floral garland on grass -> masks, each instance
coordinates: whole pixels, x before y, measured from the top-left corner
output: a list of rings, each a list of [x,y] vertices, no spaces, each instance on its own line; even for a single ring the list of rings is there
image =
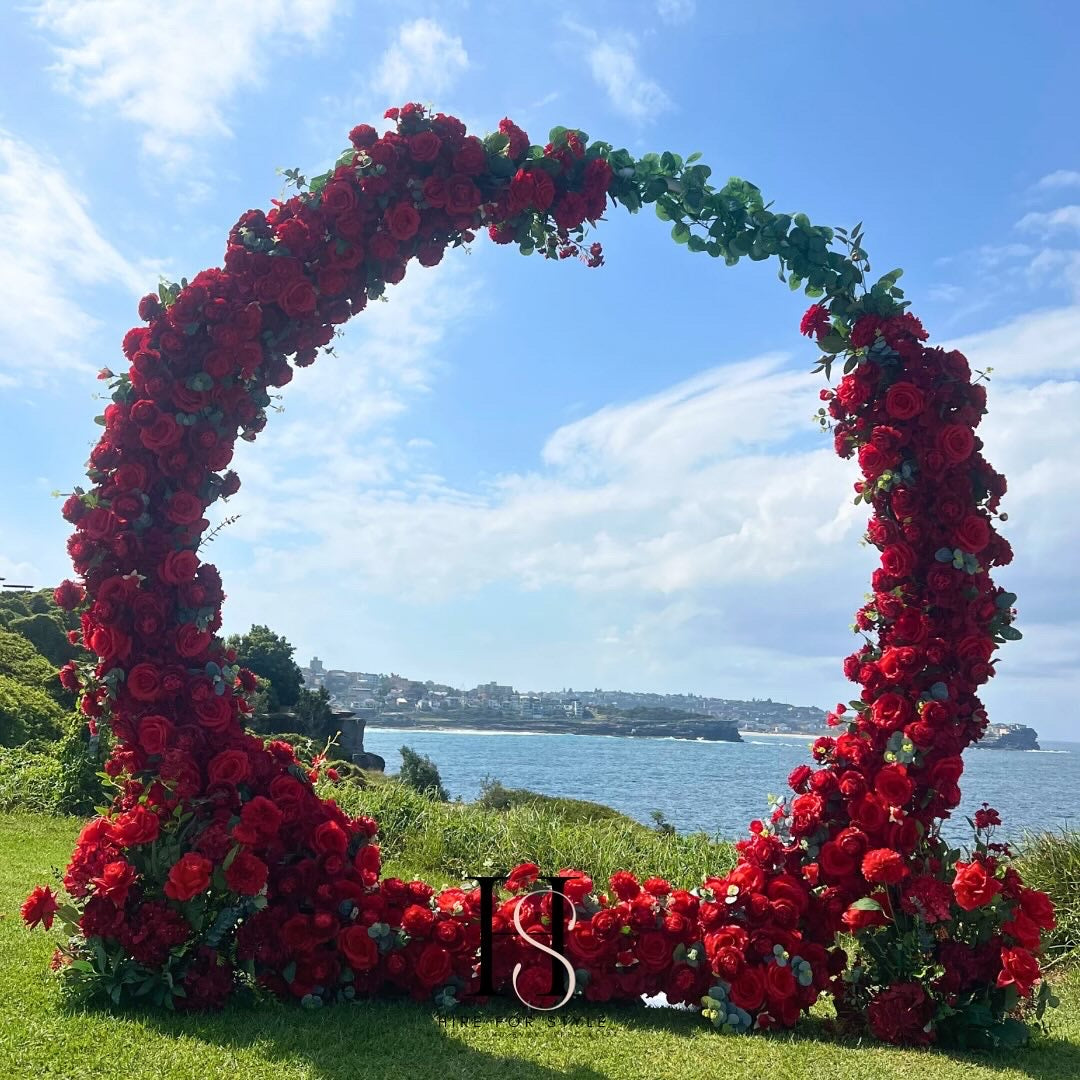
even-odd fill
[[[255,680],[218,638],[224,594],[217,569],[199,558],[208,507],[240,488],[230,465],[236,438],[254,439],[264,426],[272,392],[331,343],[338,327],[404,277],[410,259],[429,267],[480,231],[525,253],[601,266],[603,250],[586,235],[612,201],[634,212],[651,202],[680,245],[726,260],[779,258],[781,279],[818,300],[803,317],[802,332],[816,341],[827,379],[836,360],[844,370],[836,390],[823,390],[819,420],[862,471],[854,497],[872,510],[867,539],[882,551],[870,598],[856,618],[866,643],[843,663],[860,694],[828,717],[838,734],[820,739],[766,822],[753,822],[734,869],[689,891],[619,872],[601,893],[583,871],[565,869],[565,950],[585,999],[631,1001],[663,990],[670,1001],[693,1003],[722,1032],[792,1025],[826,990],[835,997],[841,1019],[891,1042],[996,1045],[1022,1042],[1028,1029],[1014,1014],[1038,981],[1041,934],[1055,924],[1049,899],[1021,883],[1007,846],[989,839],[997,814],[984,809],[968,861],[942,839],[939,824],[960,802],[961,753],[987,726],[976,688],[993,675],[997,645],[1015,638],[1013,596],[994,585],[988,571],[1012,558],[994,523],[1006,481],[986,463],[976,432],[987,398],[962,355],[926,345],[927,333],[906,308],[895,270],[870,286],[860,226],[849,234],[767,209],[756,187],[738,178],[714,189],[708,167],[670,153],[640,158],[561,127],[540,147],[508,119],[482,141],[454,118],[412,104],[388,113],[397,130],[358,126],[333,170],[310,181],[289,170],[297,195],[243,215],[230,233],[224,264],[144,298],[123,346],[128,372],[102,372],[113,393],[87,470],[92,486],[68,497],[62,513],[76,527],[68,548],[81,582],[60,585],[56,601],[83,614],[80,641],[99,661],[60,672],[93,726],[107,721],[117,740],[105,767],[119,787],[113,805],[83,828],[63,881],[70,903],[39,886],[22,910],[29,925],[61,920],[69,935],[53,961],[66,977],[102,990],[115,1002],[142,1000],[179,1009],[218,1008],[241,989],[263,990],[313,1006],[396,990],[446,1006],[479,993],[482,893],[381,878],[376,822],[350,816],[314,790],[319,768],[299,762],[290,746],[245,731]],[[494,991],[518,995],[545,1008],[554,1002],[549,959],[508,932],[515,914],[536,942],[552,944],[552,895],[530,895],[539,870],[528,863],[514,870],[492,911]],[[836,943],[838,932],[855,935],[854,961]]]

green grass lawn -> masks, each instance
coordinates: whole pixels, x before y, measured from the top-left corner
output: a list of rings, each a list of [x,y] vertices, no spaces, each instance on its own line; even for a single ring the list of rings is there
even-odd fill
[[[25,930],[17,909],[32,885],[50,880],[51,868],[64,866],[80,823],[37,815],[0,816],[0,1077],[107,1078],[297,1078],[343,1080],[501,1077],[510,1080],[539,1080],[566,1076],[582,1080],[714,1080],[826,1080],[909,1078],[913,1080],[1003,1080],[1080,1078],[1080,972],[1074,969],[1057,981],[1063,1005],[1051,1017],[1051,1030],[1027,1050],[993,1055],[950,1055],[844,1042],[829,1035],[824,1018],[804,1022],[797,1034],[727,1038],[716,1034],[697,1015],[664,1010],[571,1007],[549,1019],[533,1017],[530,1027],[508,1025],[524,1015],[507,1007],[472,1014],[473,1026],[443,1026],[429,1007],[408,1003],[357,1004],[313,1013],[283,1006],[239,1009],[208,1016],[118,1012],[102,1008],[69,1008],[46,967],[53,948],[49,935]]]

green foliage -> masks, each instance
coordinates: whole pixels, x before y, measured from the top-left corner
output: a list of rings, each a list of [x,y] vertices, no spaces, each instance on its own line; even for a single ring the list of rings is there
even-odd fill
[[[588,801],[550,796],[524,789],[505,788],[497,779],[489,777],[482,781],[481,794],[474,805],[490,810],[506,810],[518,806],[532,806],[552,809],[567,823],[585,823],[615,819],[626,820],[624,816],[608,806]]]
[[[70,707],[74,706],[74,697],[61,686],[58,679],[56,667],[40,654],[23,635],[0,629],[0,677],[7,677],[27,687],[42,691],[56,702]]]
[[[332,714],[329,694],[323,686],[315,690],[301,688],[294,709],[300,729],[314,739],[322,743],[336,735],[338,728]]]
[[[413,790],[395,778],[373,779],[364,790],[344,785],[320,785],[320,792],[334,798],[348,813],[372,815],[380,824],[379,841],[388,867],[386,875],[419,876],[434,883],[467,878],[488,870],[509,870],[522,861],[533,861],[550,872],[570,866],[588,871],[601,886],[617,869],[627,869],[644,876],[660,875],[683,887],[696,886],[707,873],[723,873],[734,864],[734,850],[729,843],[700,833],[689,836],[660,833],[617,812],[578,801],[539,796],[535,793],[511,791],[517,802],[501,810],[474,804],[439,802]]]
[[[64,732],[60,739],[50,744],[35,743],[11,749],[0,749],[0,811],[9,812],[17,810],[48,813],[89,815],[108,798],[100,772],[107,750],[106,745],[91,745],[84,717],[73,714],[64,720]]]
[[[57,702],[42,690],[5,675],[0,675],[0,746],[13,747],[23,744],[32,739],[54,740],[59,738],[63,729],[64,711]]]
[[[1056,908],[1057,927],[1047,934],[1047,963],[1055,965],[1080,959],[1080,831],[1064,830],[1056,833],[1047,832],[1025,836],[1016,865],[1027,883],[1048,893]]]
[[[247,633],[242,635],[232,635],[226,639],[226,645],[236,650],[239,663],[270,682],[269,709],[290,708],[296,705],[303,685],[303,678],[299,667],[294,660],[295,647],[284,638],[263,625],[253,625]]]
[[[50,613],[39,613],[26,616],[12,618],[8,624],[7,629],[26,638],[43,657],[56,669],[61,667],[81,654],[81,650],[68,641],[65,627],[60,620]]]
[[[449,796],[442,784],[437,766],[428,756],[419,754],[407,746],[401,746],[402,764],[399,775],[401,782],[413,790],[429,798],[446,802]]]

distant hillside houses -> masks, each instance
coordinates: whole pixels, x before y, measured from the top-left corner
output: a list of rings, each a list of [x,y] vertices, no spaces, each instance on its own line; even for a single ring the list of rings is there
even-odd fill
[[[514,687],[492,681],[469,689],[410,679],[401,675],[328,669],[317,656],[301,669],[308,688],[325,688],[334,706],[350,710],[369,721],[381,714],[428,714],[434,717],[500,716],[539,719],[558,717],[581,718],[614,714],[625,710],[664,709],[733,721],[741,730],[780,733],[818,733],[825,730],[825,711],[814,707],[798,706],[766,699],[738,700],[687,694],[665,694],[610,690],[517,691]]]

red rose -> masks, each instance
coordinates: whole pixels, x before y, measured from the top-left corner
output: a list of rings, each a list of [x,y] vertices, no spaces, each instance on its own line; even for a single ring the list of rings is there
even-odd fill
[[[470,214],[480,205],[481,195],[475,184],[467,176],[455,175],[448,180],[446,186],[446,212],[452,215],[465,215]]]
[[[194,579],[198,568],[198,559],[194,551],[187,549],[169,552],[165,557],[159,569],[159,575],[166,584],[177,586],[181,585]]]
[[[664,933],[657,931],[648,931],[639,936],[633,950],[637,957],[646,969],[650,971],[661,971],[671,963],[673,958],[673,946],[670,940]]]
[[[128,693],[137,701],[151,702],[159,698],[161,687],[159,669],[153,664],[144,662],[134,665],[127,675],[125,682]]]
[[[262,795],[257,795],[242,807],[240,814],[240,824],[255,833],[258,838],[271,838],[277,835],[283,820],[283,814],[274,802]]]
[[[956,875],[952,886],[958,905],[965,910],[971,911],[990,903],[997,894],[1001,892],[1001,885],[981,862],[964,863],[958,861]]]
[[[386,224],[392,236],[400,242],[407,241],[415,235],[419,228],[421,217],[415,206],[409,202],[402,201],[389,208],[386,215]]]
[[[916,558],[914,550],[907,543],[900,542],[887,546],[881,556],[881,567],[890,577],[899,578],[907,577],[914,569]]]
[[[378,134],[375,128],[366,124],[356,125],[349,134],[350,143],[358,149],[363,149],[372,146],[378,138]]]
[[[223,695],[221,696],[214,696],[196,703],[195,711],[199,721],[205,728],[217,733],[222,733],[228,728],[233,718],[233,711],[230,699]]]
[[[888,692],[879,696],[871,707],[871,716],[876,724],[889,730],[896,730],[901,728],[913,718],[914,710],[909,700],[902,695],[894,692]]]
[[[434,925],[435,917],[430,908],[415,903],[405,908],[402,917],[401,926],[410,937],[425,938],[429,936]]]
[[[640,886],[635,876],[627,871],[618,871],[609,878],[609,883],[613,891],[620,900],[627,901],[631,900],[639,894]]]
[[[321,823],[314,831],[312,840],[315,851],[321,854],[332,854],[344,856],[348,847],[348,835],[336,821],[330,820]]]
[[[905,381],[894,383],[886,393],[885,406],[887,413],[892,417],[899,420],[911,419],[922,412],[925,406],[925,401],[922,391],[912,383]]]
[[[212,867],[210,860],[194,852],[187,852],[171,867],[164,888],[165,896],[177,901],[186,901],[209,889]]]
[[[227,886],[232,891],[239,894],[253,896],[259,893],[267,883],[268,867],[261,859],[246,851],[240,850],[224,872]]]
[[[554,200],[556,192],[554,181],[549,173],[539,167],[532,175],[534,184],[533,205],[541,212],[548,210]]]
[[[925,1045],[933,1041],[933,1032],[926,1030],[932,1018],[934,1007],[921,987],[913,982],[894,985],[878,993],[868,1007],[867,1018],[874,1035],[883,1041],[899,1045]]]
[[[158,755],[164,752],[173,733],[173,725],[166,717],[154,714],[141,717],[138,722],[138,742],[141,748],[151,755]]]
[[[862,872],[865,879],[871,883],[896,884],[908,874],[909,870],[902,856],[899,852],[889,849],[880,848],[869,851],[864,857],[862,863]]]
[[[885,767],[879,772],[875,780],[875,789],[888,806],[901,807],[905,806],[912,796],[913,788],[912,782],[908,776],[906,767],[901,764],[893,764]]]
[[[1021,948],[1006,948],[1001,951],[1002,970],[998,975],[996,983],[998,987],[1015,986],[1020,996],[1028,996],[1031,992],[1033,985],[1040,977],[1040,969],[1038,961],[1028,950]]]
[[[179,627],[176,632],[176,648],[180,656],[191,659],[199,657],[206,651],[212,639],[212,635],[207,631],[200,630],[195,624],[187,623]]]
[[[438,157],[442,147],[442,141],[435,132],[428,130],[409,136],[408,141],[409,153],[413,160],[420,163],[430,163]]]
[[[278,303],[285,315],[291,318],[301,318],[312,313],[315,309],[317,304],[317,295],[313,286],[306,278],[300,278],[291,282],[283,291],[279,299]]]
[[[171,523],[182,525],[193,524],[201,519],[204,508],[202,501],[196,496],[187,491],[177,491],[170,499],[166,511],[166,516]]]
[[[1055,907],[1046,893],[1032,889],[1025,888],[1020,891],[1020,909],[1037,924],[1040,928],[1049,930],[1056,927]]]
[[[950,424],[943,427],[938,434],[938,446],[948,462],[952,464],[958,464],[969,458],[974,451],[974,435],[968,426],[961,424]]]
[[[976,554],[986,548],[990,541],[991,534],[989,523],[981,516],[977,514],[969,514],[963,518],[953,531],[953,540],[957,547],[972,554]]]
[[[778,1004],[786,999],[794,997],[797,991],[797,983],[789,965],[782,966],[776,963],[772,963],[766,968],[764,979],[766,993],[771,1004]]]
[[[235,786],[248,780],[252,774],[247,753],[237,749],[231,749],[220,752],[210,759],[207,768],[208,781],[212,784],[220,784]]]
[[[829,879],[833,881],[841,880],[849,876],[854,872],[856,864],[855,858],[850,855],[834,841],[828,841],[821,848],[819,859],[821,871]]]
[[[60,607],[72,611],[82,603],[85,593],[83,587],[69,580],[64,580],[54,591],[53,596],[54,602]]]
[[[452,962],[450,953],[441,946],[434,943],[428,943],[420,954],[416,961],[415,972],[416,977],[422,986],[432,988],[447,981],[452,973]]]
[[[348,965],[354,972],[365,972],[373,970],[378,962],[379,953],[377,943],[370,935],[366,926],[352,925],[340,930],[337,939],[338,948],[345,958]]]
[[[745,967],[736,979],[732,982],[730,992],[730,1000],[737,1006],[749,1012],[753,1012],[761,1008],[765,999],[765,979],[760,967]]]
[[[453,167],[456,172],[472,176],[479,175],[487,169],[487,154],[482,141],[475,136],[468,136],[464,141],[463,147],[453,156]]]
[[[119,846],[128,847],[150,843],[157,839],[160,834],[160,822],[158,816],[146,806],[140,804],[115,818],[109,823],[110,832],[113,839]]]

